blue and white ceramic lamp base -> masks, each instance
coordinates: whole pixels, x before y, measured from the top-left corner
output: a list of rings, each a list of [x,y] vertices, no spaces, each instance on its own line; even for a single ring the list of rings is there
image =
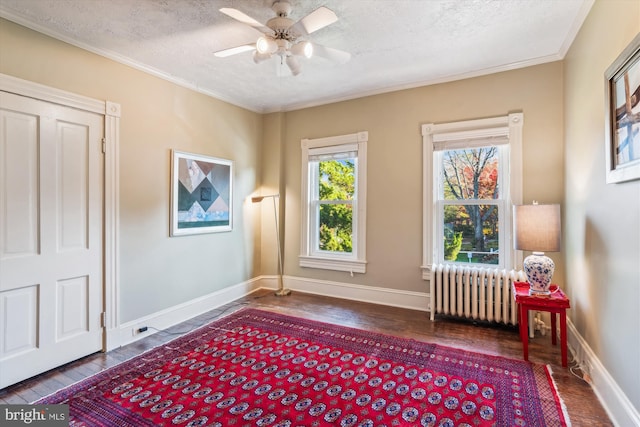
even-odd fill
[[[524,271],[530,286],[530,295],[549,295],[552,277],[555,269],[555,265],[552,259],[544,255],[544,252],[534,252],[526,258],[523,263]]]

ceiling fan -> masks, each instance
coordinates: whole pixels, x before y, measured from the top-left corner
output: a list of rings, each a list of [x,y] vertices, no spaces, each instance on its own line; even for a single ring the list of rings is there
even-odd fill
[[[310,34],[339,20],[334,12],[323,6],[310,13],[296,22],[289,18],[292,8],[290,3],[285,0],[280,0],[273,3],[272,8],[276,16],[263,24],[235,8],[221,8],[220,11],[228,16],[261,32],[263,35],[258,38],[255,44],[246,44],[214,52],[216,57],[225,57],[247,51],[254,51],[253,58],[255,63],[259,63],[275,56],[279,57],[281,64],[286,64],[294,76],[299,74],[301,70],[301,65],[298,57],[310,58],[315,55],[326,58],[337,63],[346,63],[352,56],[347,52],[313,43],[304,38]]]

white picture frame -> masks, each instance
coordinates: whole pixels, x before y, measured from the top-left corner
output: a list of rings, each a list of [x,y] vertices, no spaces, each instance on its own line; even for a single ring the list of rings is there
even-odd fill
[[[233,224],[233,161],[202,155],[172,150],[170,236],[177,236],[231,231]]]
[[[607,107],[605,117],[606,171],[606,183],[618,183],[640,179],[640,35],[639,33],[605,72],[605,102]]]

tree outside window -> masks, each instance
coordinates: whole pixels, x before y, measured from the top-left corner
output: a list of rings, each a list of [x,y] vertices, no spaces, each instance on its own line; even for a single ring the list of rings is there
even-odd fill
[[[493,202],[499,199],[499,159],[497,147],[481,147],[468,149],[448,150],[442,152],[442,182],[444,218],[444,258],[449,261],[470,262],[489,264],[499,264],[500,229],[499,224],[499,205]]]
[[[347,159],[345,160],[334,160],[320,161],[318,165],[319,200],[318,205],[319,227],[318,250],[351,253],[353,249],[353,202],[355,191],[355,170],[356,166],[355,159]]]

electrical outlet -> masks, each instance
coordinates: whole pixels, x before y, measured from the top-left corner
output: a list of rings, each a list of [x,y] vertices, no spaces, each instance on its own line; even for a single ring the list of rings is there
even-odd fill
[[[138,328],[133,328],[132,331],[132,335],[134,336],[141,333],[145,332],[149,329],[148,328],[147,326],[143,326]]]

